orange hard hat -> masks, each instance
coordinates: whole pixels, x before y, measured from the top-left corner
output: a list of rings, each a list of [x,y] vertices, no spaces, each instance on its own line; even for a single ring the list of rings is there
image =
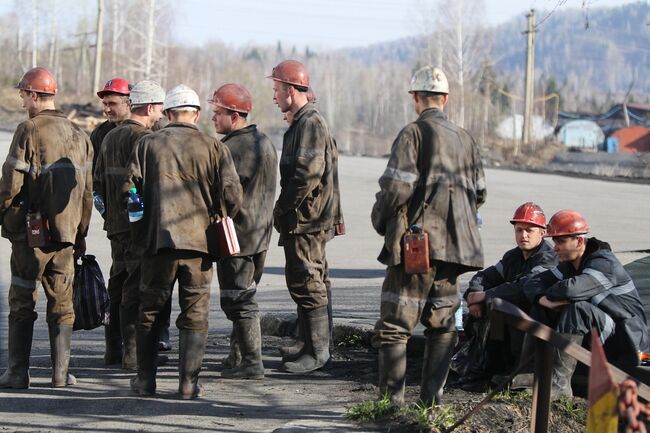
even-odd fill
[[[212,98],[208,100],[209,103],[216,106],[241,113],[249,113],[252,109],[252,97],[249,91],[243,86],[239,84],[229,83],[222,86],[215,91]]]
[[[526,223],[534,225],[542,228],[546,228],[546,220],[544,212],[540,206],[532,202],[526,202],[517,208],[510,222],[511,224],[522,223]]]
[[[547,230],[546,237],[572,236],[581,235],[589,233],[590,228],[586,220],[579,212],[572,210],[565,209],[559,211],[552,216],[547,226]]]
[[[97,94],[98,97],[102,98],[110,93],[114,93],[124,95],[130,95],[132,86],[126,79],[117,77],[107,81],[102,90],[98,91]]]
[[[266,77],[278,81],[292,85],[306,88],[310,86],[309,77],[306,67],[302,63],[295,60],[285,60],[273,68],[271,76]]]
[[[51,95],[56,95],[58,87],[53,75],[46,69],[41,67],[37,67],[29,70],[24,74],[20,82],[15,87],[15,88],[27,91]]]

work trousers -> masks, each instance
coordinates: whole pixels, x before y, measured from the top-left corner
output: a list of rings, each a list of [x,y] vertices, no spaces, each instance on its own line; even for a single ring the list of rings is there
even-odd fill
[[[213,272],[211,256],[195,251],[164,249],[154,255],[142,257],[141,266],[139,328],[145,331],[155,328],[159,331],[163,325],[164,319],[162,312],[171,297],[174,284],[178,281],[180,312],[175,324],[179,330],[207,333],[210,295],[210,288]]]
[[[74,268],[73,245],[58,243],[42,248],[30,248],[26,241],[13,241],[10,265],[12,274],[8,300],[10,309],[9,321],[14,322],[25,320],[35,321],[37,317],[35,307],[38,295],[36,288],[37,281],[41,281],[47,300],[46,321],[52,325],[59,325],[72,326],[75,318],[73,304],[73,286]]]
[[[112,305],[121,305],[122,308],[127,309],[137,308],[139,301],[140,265],[140,257],[135,253],[131,243],[131,238],[130,234],[126,233],[111,237],[111,246],[112,264],[108,284],[108,291],[110,300]]]
[[[308,311],[328,305],[328,287],[330,286],[328,274],[328,267],[325,250],[326,244],[334,235],[330,230],[306,234],[292,234],[284,236],[282,240],[286,259],[285,270],[285,279],[291,297],[298,306]]]
[[[412,334],[413,330],[419,320],[425,327],[427,331],[450,332],[455,331],[455,313],[460,305],[460,297],[458,279],[459,272],[458,266],[449,263],[435,261],[431,266],[429,272],[418,274],[409,274],[404,271],[403,265],[389,266],[386,271],[386,275],[382,288],[380,311],[380,319],[376,322],[373,344],[376,348],[384,345],[405,344]]]
[[[257,317],[259,312],[258,305],[255,299],[256,289],[263,273],[266,254],[266,250],[253,255],[228,257],[220,259],[217,263],[217,272],[220,289],[220,301],[221,307],[229,320],[234,321],[244,319],[249,319]]]

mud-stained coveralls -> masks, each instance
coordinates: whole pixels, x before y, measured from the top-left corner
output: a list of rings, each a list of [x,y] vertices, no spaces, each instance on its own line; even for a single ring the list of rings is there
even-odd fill
[[[221,196],[229,215],[236,215],[242,201],[242,190],[229,150],[221,142],[202,133],[193,124],[174,122],[160,130],[139,139],[131,156],[124,192],[135,186],[145,202],[143,219],[131,224],[134,247],[143,255],[141,263],[140,302],[137,344],[138,377],[131,384],[132,389],[141,394],[155,393],[156,360],[162,319],[161,312],[172,293],[174,283],[178,280],[180,312],[176,324],[180,331],[179,366],[180,383],[179,388],[181,395],[193,395],[197,389],[198,374],[202,361],[208,329],[208,318],[213,256],[209,255],[207,233],[213,215],[221,206]]]
[[[100,124],[91,132],[90,137],[94,152],[93,163],[93,173],[94,173],[96,165],[97,158],[99,157],[102,144],[104,139],[108,133],[114,129],[118,125],[115,123],[107,120]]]
[[[281,183],[281,191],[275,206],[275,222],[281,234],[286,259],[285,276],[291,297],[299,306],[308,311],[327,306],[327,296],[324,281],[324,275],[326,267],[325,245],[333,236],[334,219],[337,209],[333,185],[333,168],[335,164],[332,138],[325,122],[313,103],[308,103],[295,114],[294,120],[284,135],[280,165]]]
[[[423,110],[417,121],[406,126],[394,141],[386,170],[379,180],[381,188],[372,211],[372,222],[376,231],[384,237],[384,245],[378,260],[388,266],[381,296],[380,318],[375,325],[374,345],[380,348],[380,393],[388,392],[396,403],[403,403],[404,376],[406,365],[406,343],[419,320],[426,328],[427,339],[420,398],[426,403],[439,400],[446,378],[453,349],[457,341],[454,313],[459,308],[460,296],[457,278],[461,273],[483,268],[483,252],[476,220],[477,208],[484,203],[486,196],[486,184],[478,148],[472,137],[464,130],[449,122],[443,112],[435,108]],[[402,238],[408,227],[416,223],[427,232],[429,241],[430,272],[422,274],[406,274],[402,262]]]
[[[95,163],[94,178],[94,191],[103,198],[106,210],[104,217],[104,228],[111,243],[112,264],[109,277],[108,290],[111,303],[110,324],[105,327],[106,339],[106,351],[105,360],[107,364],[122,363],[124,368],[135,368],[135,324],[137,320],[139,299],[138,292],[140,277],[140,258],[135,252],[131,242],[130,225],[124,196],[122,189],[129,159],[137,141],[151,131],[135,120],[127,119],[107,134]],[[122,342],[124,338],[124,359],[122,355]],[[121,319],[126,319],[123,324]]]
[[[635,366],[639,364],[638,351],[648,352],[650,348],[650,337],[647,330],[645,313],[639,295],[632,279],[612,252],[609,244],[593,238],[589,238],[578,270],[570,263],[560,263],[557,267],[539,274],[527,280],[524,286],[525,294],[533,306],[530,316],[550,326],[560,333],[581,336],[589,335],[593,326],[598,330],[609,361],[620,366]],[[538,301],[544,295],[551,301],[568,300],[572,302],[558,310],[551,310],[539,306]]]
[[[521,249],[516,247],[506,252],[502,258],[496,265],[490,266],[476,273],[469,282],[469,286],[464,295],[465,300],[470,292],[485,292],[485,300],[500,298],[512,303],[526,312],[530,311],[530,306],[523,292],[523,284],[528,277],[555,267],[558,263],[558,259],[551,245],[543,240],[538,247],[531,251],[529,258],[525,259]],[[487,343],[488,364],[486,370],[490,373],[506,372],[517,365],[524,334],[511,328],[506,328],[505,341],[489,339]],[[486,316],[479,320],[480,332],[488,332],[484,329],[488,320]],[[473,328],[473,323],[477,321],[470,317],[465,330]]]
[[[25,374],[29,363],[34,321],[37,317],[35,306],[37,297],[36,286],[40,280],[47,298],[47,320],[49,329],[53,367],[53,382],[58,386],[65,384],[69,358],[70,336],[74,320],[72,297],[72,285],[74,272],[73,246],[76,239],[85,237],[89,226],[92,208],[92,145],[87,135],[57,110],[43,110],[34,117],[19,124],[13,138],[0,180],[0,195],[2,222],[2,236],[12,242],[11,267],[12,278],[9,293],[9,368],[18,358],[24,361]],[[50,241],[42,248],[28,247],[26,235],[26,214],[29,206],[40,212],[49,224]]]
[[[239,212],[234,219],[235,227],[240,246],[240,252],[237,256],[221,259],[217,262],[217,266],[220,289],[221,306],[229,320],[234,321],[240,319],[257,317],[258,307],[254,297],[263,272],[265,259],[273,227],[273,204],[275,197],[277,170],[277,153],[270,139],[254,125],[250,125],[224,136],[222,141],[230,151],[243,191],[243,201]]]

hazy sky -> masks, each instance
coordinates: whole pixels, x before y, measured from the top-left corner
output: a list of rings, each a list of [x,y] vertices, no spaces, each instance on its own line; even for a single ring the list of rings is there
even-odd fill
[[[234,47],[253,43],[274,45],[280,39],[286,47],[295,45],[301,48],[306,45],[316,49],[361,46],[419,34],[423,29],[423,8],[429,11],[436,0],[199,0],[172,1],[174,25],[171,30],[176,40],[188,44],[200,44],[212,40],[222,41]],[[524,14],[530,9],[545,10],[573,8],[592,8],[623,5],[634,0],[484,0],[486,24],[498,24],[516,16],[521,17],[522,29],[526,26]],[[59,19],[59,32],[76,33],[75,21],[82,15],[89,18],[89,26],[93,26],[97,0],[48,0],[39,2],[46,8],[55,4]],[[21,1],[0,0],[0,15],[16,9],[18,3],[24,31],[28,32],[31,25],[31,2]],[[106,13],[110,13],[111,0],[105,0]],[[159,34],[164,33],[167,29],[156,29]]]
[[[200,43],[211,39],[220,40],[233,45],[244,45],[250,42],[273,44],[280,40],[286,44],[307,45],[318,48],[333,48],[364,45],[413,35],[422,31],[421,4],[430,5],[435,3],[431,0],[249,0],[245,1],[203,0],[183,0],[176,16],[177,39],[187,43]],[[580,8],[585,4],[587,8],[615,6],[633,2],[630,0],[485,0],[486,10],[486,23],[497,24],[519,15],[522,21],[522,30],[526,24],[524,15],[530,9],[551,10],[555,7],[564,8]]]

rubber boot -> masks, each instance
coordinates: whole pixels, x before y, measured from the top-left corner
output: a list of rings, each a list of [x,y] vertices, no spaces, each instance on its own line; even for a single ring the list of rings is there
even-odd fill
[[[138,328],[136,332],[137,346],[137,359],[138,369],[137,376],[131,379],[130,386],[132,391],[136,394],[142,396],[151,396],[155,394],[156,390],[156,381],[158,349],[158,329],[154,328],[145,330]]]
[[[380,399],[387,395],[393,404],[400,406],[404,406],[404,396],[407,358],[406,351],[406,344],[392,344],[390,345],[384,345],[379,348],[378,359],[379,387],[379,397]]]
[[[571,379],[577,365],[577,360],[566,353],[555,348],[555,353],[552,376],[551,400],[555,400],[562,397],[572,398],[573,396],[571,385]],[[581,344],[584,337],[582,335],[564,334],[560,334],[561,336],[570,341],[579,345]]]
[[[120,321],[120,312],[119,303],[115,306],[111,301],[110,308],[110,319],[109,324],[105,325],[104,329],[105,335],[105,346],[104,365],[112,365],[121,364],[123,359],[121,330]]]
[[[202,388],[198,382],[199,373],[201,369],[207,338],[207,333],[196,332],[184,330],[180,330],[180,337],[179,362],[179,393],[181,398],[185,400],[198,398],[202,396]]]
[[[304,373],[316,370],[322,368],[328,361],[330,357],[329,348],[329,332],[327,306],[323,306],[310,311],[305,311],[306,319],[306,328],[309,338],[303,351],[302,356],[295,361],[283,363],[283,369],[288,372],[295,373]]]
[[[524,337],[520,358],[519,368],[521,368],[520,373],[514,377],[510,386],[510,389],[514,391],[530,391],[533,389],[534,377],[533,370],[534,372],[535,337],[527,333]]]
[[[282,347],[279,349],[283,362],[291,362],[296,360],[302,356],[302,352],[305,346],[306,327],[304,310],[299,305],[297,308],[297,315],[298,333],[294,345]]]
[[[225,369],[231,369],[237,367],[241,363],[242,359],[241,347],[234,324],[230,336],[230,348],[229,353],[221,362],[222,367]]]
[[[17,322],[9,321],[8,338],[8,368],[0,378],[0,388],[26,389],[29,388],[30,379],[29,372],[29,361],[32,343],[34,320],[23,320]]]
[[[222,371],[221,377],[231,379],[264,379],[264,368],[262,360],[261,343],[261,334],[259,318],[256,317],[251,319],[244,319],[236,320],[233,324],[233,329],[240,343],[242,359],[240,364],[233,368]]]
[[[458,335],[456,330],[443,332],[437,331],[425,331],[426,339],[425,351],[423,360],[420,396],[421,402],[428,406],[440,404],[443,393],[443,389],[446,381],[455,347],[458,342]]]
[[[52,324],[48,324],[51,356],[52,368],[52,387],[63,387],[76,384],[76,378],[68,372],[70,357],[70,348],[72,332],[72,326],[68,325]]]
[[[122,369],[133,370],[137,370],[137,359],[136,336],[136,325],[138,317],[138,311],[137,306],[134,308],[128,308],[120,307],[120,320],[121,334],[123,345]]]

